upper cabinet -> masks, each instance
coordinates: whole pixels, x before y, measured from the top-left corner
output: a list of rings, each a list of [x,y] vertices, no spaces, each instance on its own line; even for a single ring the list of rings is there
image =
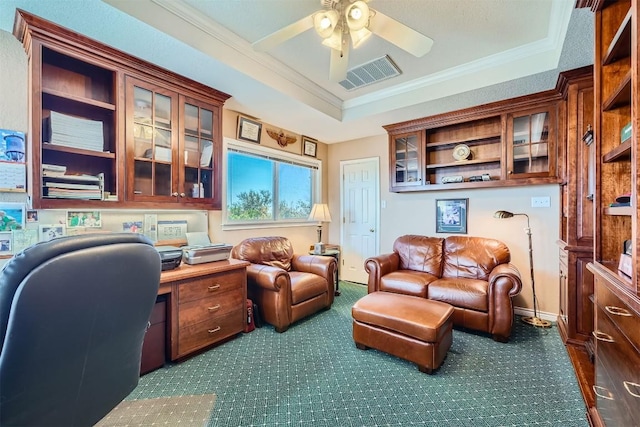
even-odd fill
[[[31,127],[29,134],[30,171],[29,191],[35,209],[60,208],[178,208],[221,209],[221,109],[228,95],[109,47],[18,9],[13,34],[22,42],[29,55]]]
[[[553,183],[559,182],[556,165],[558,116],[561,103],[559,94],[555,90],[513,99],[396,124],[385,126],[389,136],[390,154],[390,192],[442,190],[446,189]]]

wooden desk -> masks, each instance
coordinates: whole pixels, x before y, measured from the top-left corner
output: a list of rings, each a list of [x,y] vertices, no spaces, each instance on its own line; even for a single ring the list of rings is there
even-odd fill
[[[246,324],[246,301],[247,297],[246,284],[246,268],[250,263],[243,261],[231,259],[227,260],[195,265],[181,264],[178,268],[162,272],[158,295],[167,295],[167,317],[169,321],[167,325],[167,353],[172,361],[182,359],[243,331]]]

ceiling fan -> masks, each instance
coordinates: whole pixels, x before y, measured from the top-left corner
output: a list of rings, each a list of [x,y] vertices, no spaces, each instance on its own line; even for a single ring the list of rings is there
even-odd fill
[[[373,33],[413,55],[417,57],[423,56],[430,50],[433,43],[432,39],[371,8],[367,4],[369,0],[319,0],[324,8],[265,37],[253,43],[254,50],[267,51],[278,45],[312,28],[325,40],[321,43],[331,48],[330,68],[329,79],[334,82],[339,82],[345,79],[347,74],[349,52],[351,47],[356,48]]]

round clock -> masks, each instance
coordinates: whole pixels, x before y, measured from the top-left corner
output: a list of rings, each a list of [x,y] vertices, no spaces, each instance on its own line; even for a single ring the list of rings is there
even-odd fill
[[[459,161],[463,160],[467,160],[471,154],[470,149],[467,145],[463,144],[458,144],[460,145],[455,146],[453,150],[453,156],[455,160]]]

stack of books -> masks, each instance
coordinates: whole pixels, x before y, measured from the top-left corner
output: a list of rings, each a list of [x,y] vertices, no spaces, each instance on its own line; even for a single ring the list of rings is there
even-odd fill
[[[104,148],[103,122],[99,121],[95,121],[71,116],[52,111],[48,123],[50,132],[49,143],[56,145],[102,152]]]
[[[43,197],[48,198],[81,199],[79,200],[103,200],[104,179],[104,175],[100,174],[97,176],[83,174],[81,175],[67,175],[65,166],[42,164],[43,169],[42,173],[43,179]]]

